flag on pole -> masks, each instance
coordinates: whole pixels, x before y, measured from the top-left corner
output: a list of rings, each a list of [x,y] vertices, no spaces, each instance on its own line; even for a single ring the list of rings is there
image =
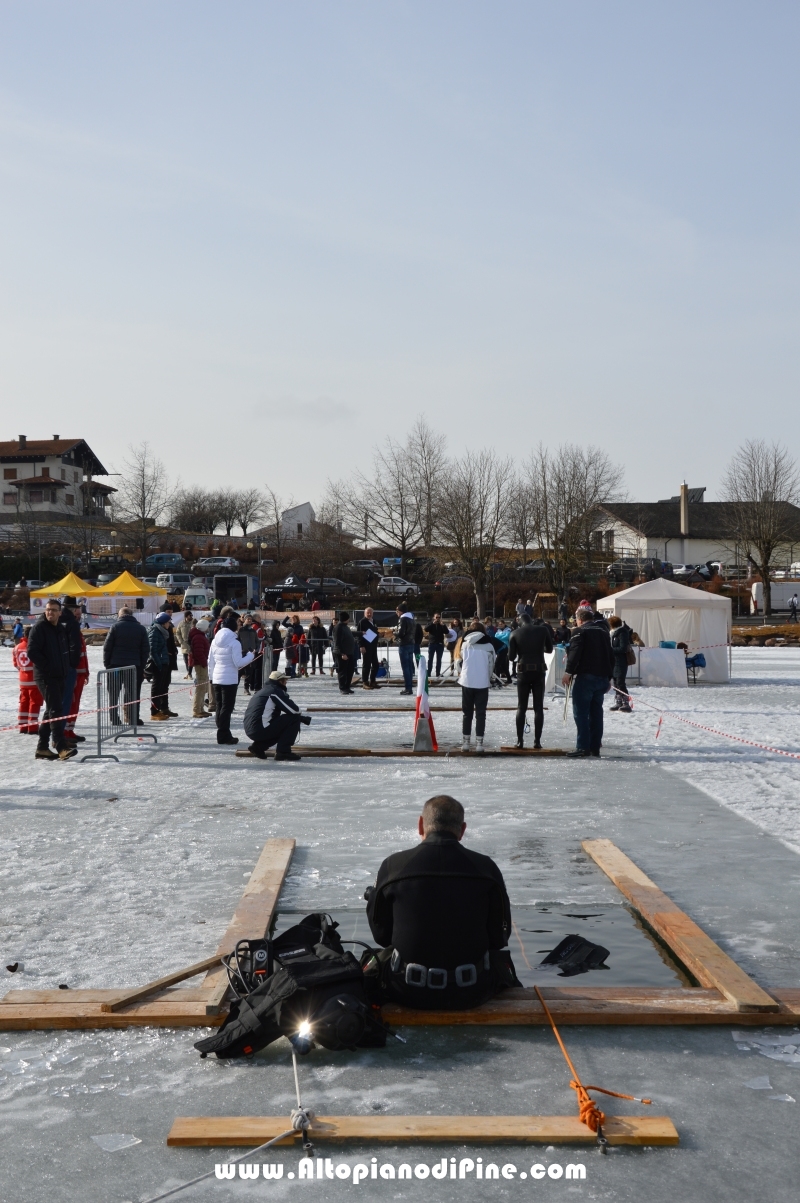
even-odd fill
[[[427,661],[425,656],[421,655],[419,661],[418,672],[414,741],[413,747],[414,751],[438,751],[438,747],[429,704]]]

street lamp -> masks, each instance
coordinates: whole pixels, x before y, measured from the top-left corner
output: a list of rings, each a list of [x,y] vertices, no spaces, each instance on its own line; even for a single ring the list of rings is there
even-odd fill
[[[112,538],[112,555],[116,555],[116,547],[115,542],[117,534],[117,530],[111,530],[110,534]]]

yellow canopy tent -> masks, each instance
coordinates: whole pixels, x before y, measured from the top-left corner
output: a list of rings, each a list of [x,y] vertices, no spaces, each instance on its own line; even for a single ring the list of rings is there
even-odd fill
[[[29,591],[31,598],[41,597],[78,596],[96,596],[103,591],[84,581],[73,572],[69,573],[61,579],[48,587]]]
[[[166,590],[148,584],[138,579],[126,570],[121,573],[115,580],[98,588],[95,592],[99,595],[122,597],[142,597],[156,595],[166,596]]]

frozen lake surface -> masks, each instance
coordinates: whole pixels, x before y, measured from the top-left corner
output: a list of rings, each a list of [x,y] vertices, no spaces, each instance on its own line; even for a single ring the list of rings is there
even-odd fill
[[[513,906],[613,914],[620,896],[579,847],[583,838],[612,838],[762,984],[800,986],[800,764],[683,724],[673,716],[800,753],[800,652],[775,649],[735,649],[733,684],[677,690],[637,690],[634,715],[609,714],[603,760],[306,760],[298,766],[247,762],[215,744],[212,724],[183,717],[158,726],[159,746],[120,747],[120,762],[35,763],[33,737],[1,734],[2,978],[5,988],[120,986],[140,983],[213,952],[266,838],[293,835],[299,845],[281,900],[283,910],[356,910],[383,856],[414,841],[419,805],[434,792],[453,792],[467,807],[467,840],[501,864]],[[118,1203],[144,1199],[225,1159],[220,1151],[166,1149],[165,1137],[175,1115],[288,1113],[292,1101],[287,1047],[282,1041],[247,1063],[199,1061],[192,1031],[0,1033],[0,1160],[9,1199],[35,1203]],[[609,1156],[483,1150],[484,1160],[585,1162],[588,1180],[537,1182],[538,1196],[625,1200],[788,1200],[796,1195],[796,1141],[800,1072],[791,1052],[768,1058],[770,1033],[748,1045],[731,1039],[731,1029],[575,1028],[566,1030],[567,1043],[585,1080],[630,1093],[652,1095],[681,1130],[681,1148],[657,1151],[620,1150]],[[303,1062],[305,1101],[320,1113],[575,1113],[568,1073],[550,1032],[540,1029],[408,1029],[409,1045],[351,1054],[316,1052]],[[315,744],[388,747],[411,741],[410,701],[389,690],[342,700],[329,677],[291,685],[293,696],[314,705],[392,705],[406,714],[318,714],[302,739]],[[338,1201],[362,1189],[340,1181],[295,1185],[285,1177],[279,1182],[212,1182],[177,1197],[192,1200],[289,1197],[301,1189]],[[447,1200],[526,1193],[533,1183],[435,1183],[435,1197]],[[17,691],[8,649],[0,649],[0,725],[14,721]],[[438,1160],[437,1149],[378,1150],[344,1149],[349,1160]],[[555,698],[546,715],[545,744],[572,747],[574,730]],[[512,743],[514,714],[490,714],[486,744]],[[363,1184],[388,1198],[418,1196],[433,1183]],[[434,714],[441,744],[458,742],[459,715]],[[458,708],[458,690],[432,690],[433,704]],[[188,716],[188,694],[173,691],[173,708]],[[644,702],[668,712],[655,742],[657,715]],[[492,695],[492,704],[512,705],[509,689]],[[640,1112],[635,1104],[614,1101],[608,1110]],[[288,1174],[297,1158],[281,1153]],[[746,1086],[766,1076],[770,1088]]]

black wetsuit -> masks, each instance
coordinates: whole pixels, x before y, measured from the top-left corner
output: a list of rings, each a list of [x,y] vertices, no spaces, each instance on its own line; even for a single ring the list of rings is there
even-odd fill
[[[382,863],[366,909],[372,934],[379,944],[396,949],[393,970],[385,977],[387,997],[420,1009],[467,1009],[491,998],[504,983],[498,971],[497,951],[505,948],[511,928],[510,906],[502,874],[492,859],[464,846],[453,834],[430,834],[415,847],[390,856]],[[441,973],[427,977],[434,984],[414,985],[423,975],[415,966],[428,970],[447,970],[445,988],[435,988],[445,980]],[[460,979],[471,984],[458,985],[456,971],[461,966]]]

